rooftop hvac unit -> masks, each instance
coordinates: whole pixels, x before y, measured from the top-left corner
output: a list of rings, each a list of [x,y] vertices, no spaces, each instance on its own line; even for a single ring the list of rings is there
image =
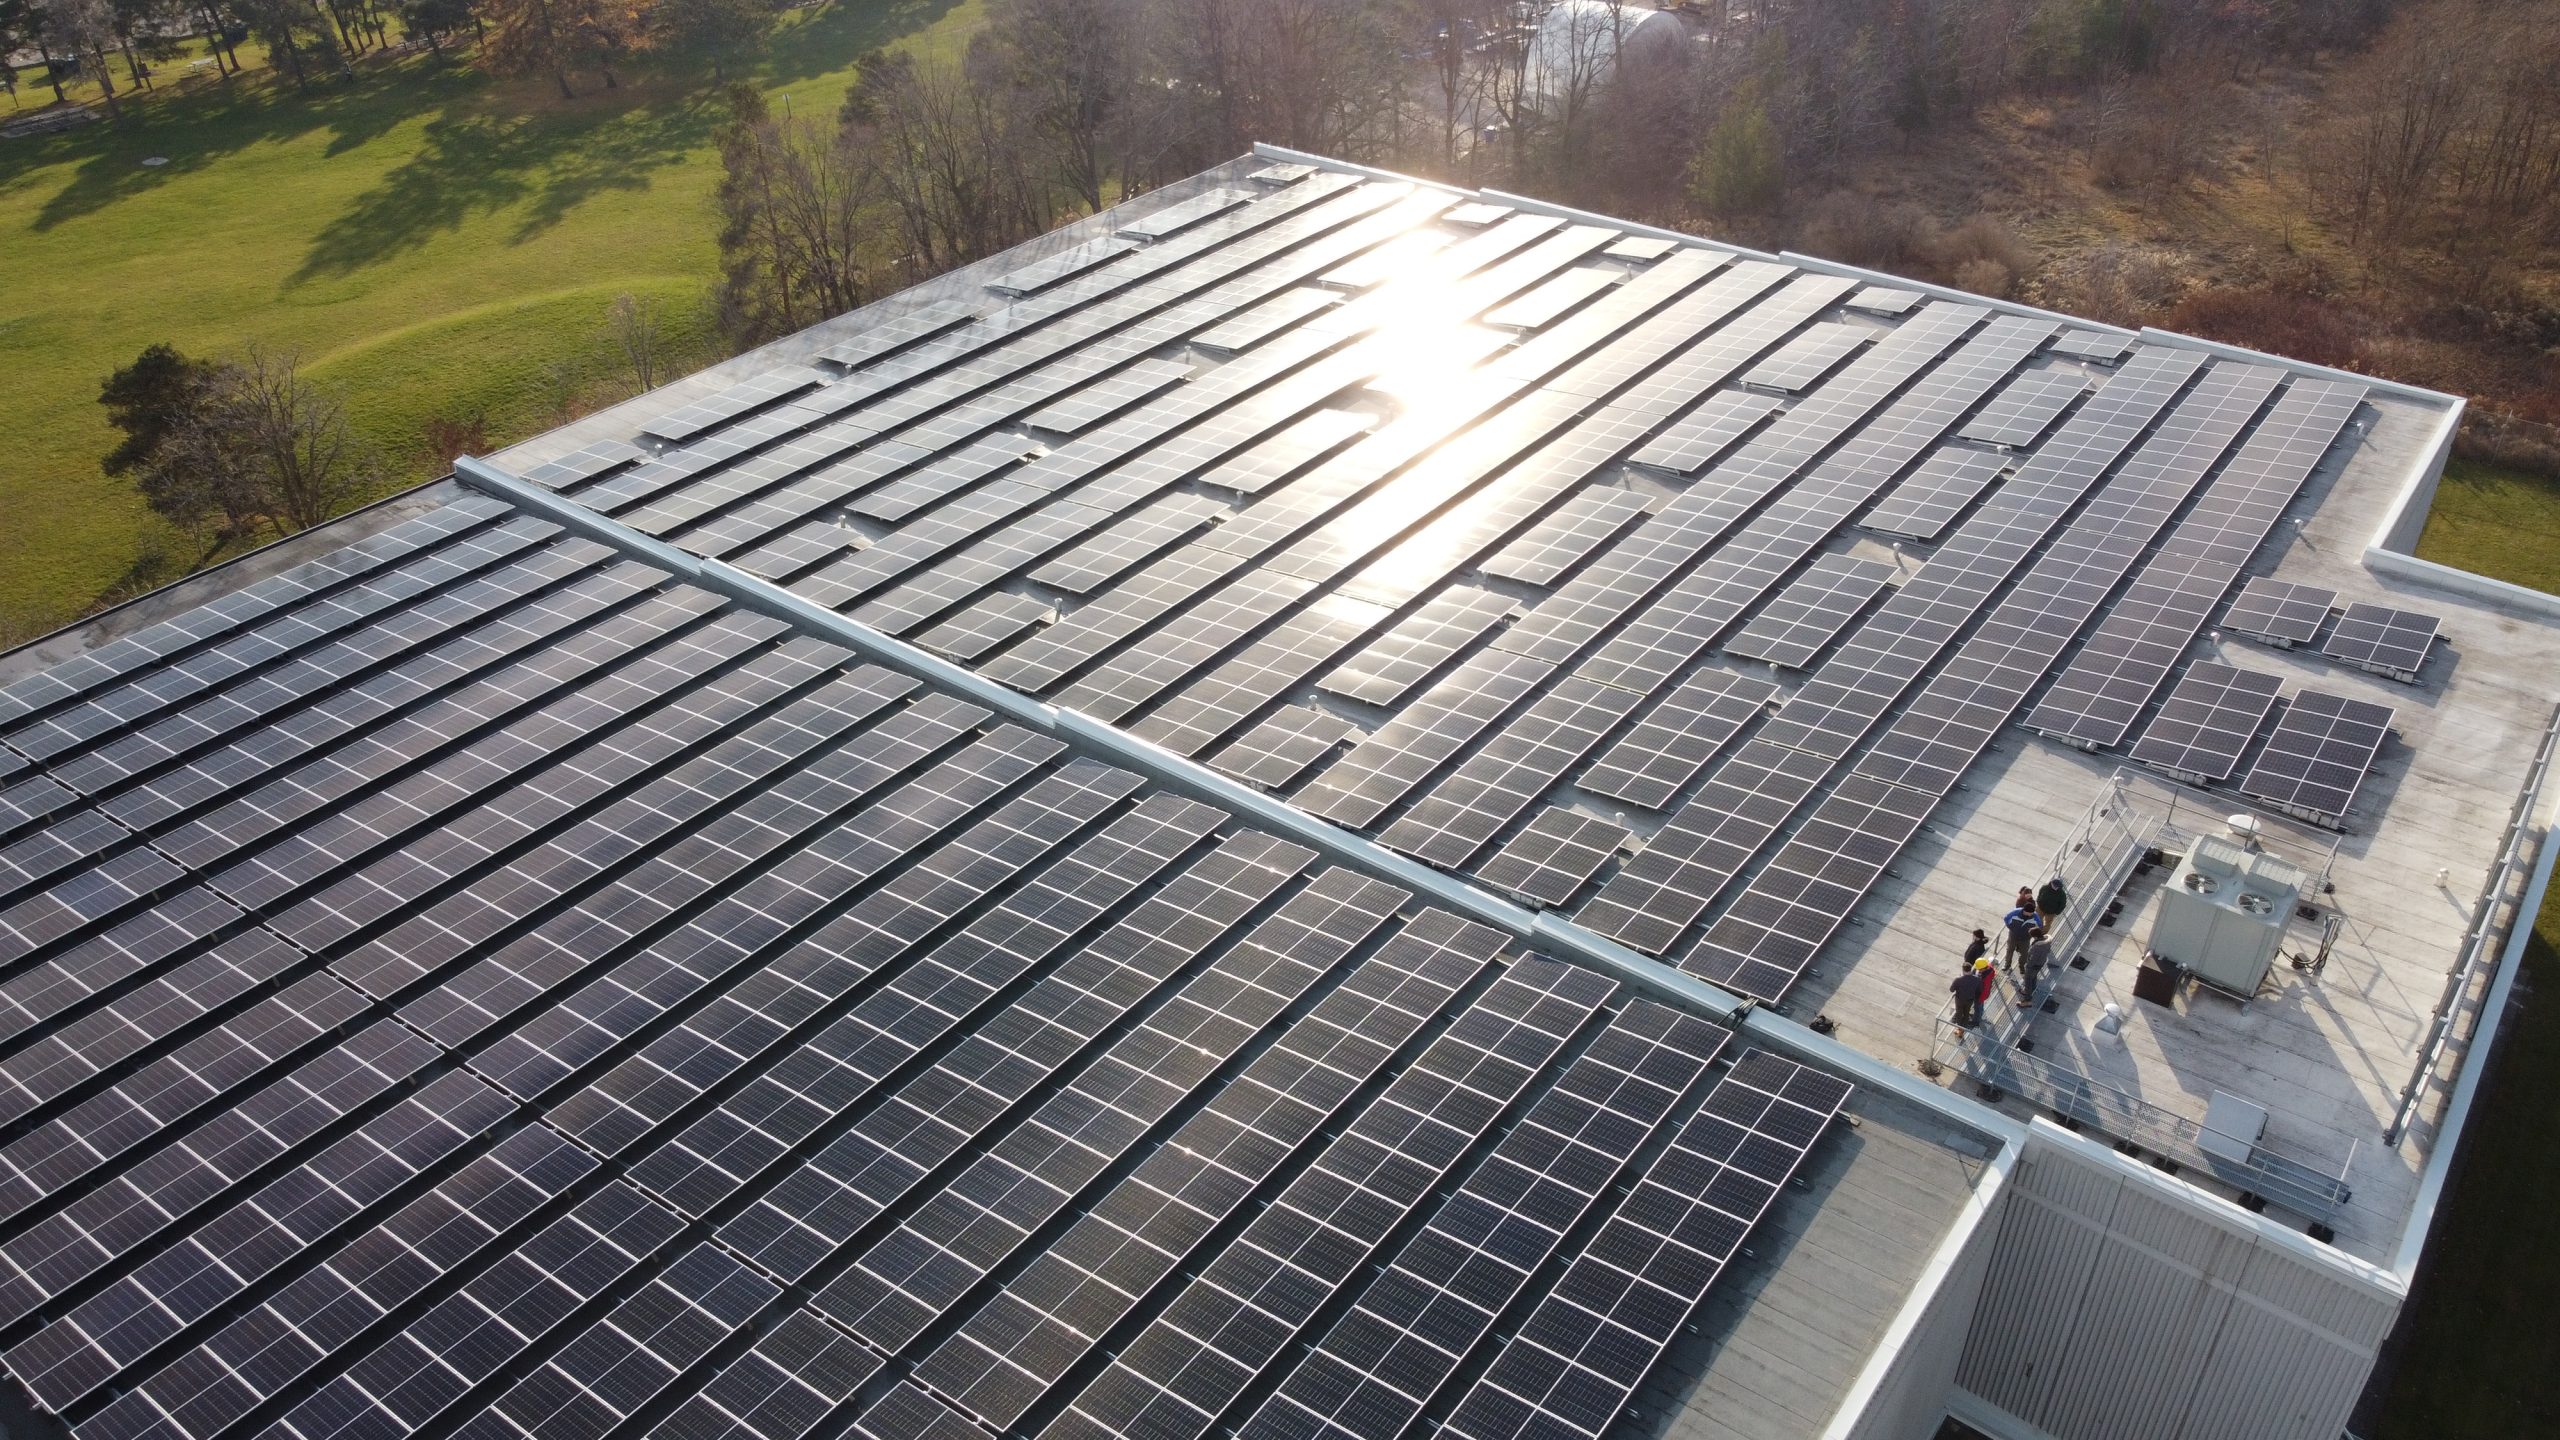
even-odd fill
[[[2196,839],[2167,886],[2148,942],[2151,952],[2181,966],[2205,983],[2242,998],[2255,995],[2281,947],[2291,912],[2309,880],[2303,871],[2279,858],[2208,836]]]

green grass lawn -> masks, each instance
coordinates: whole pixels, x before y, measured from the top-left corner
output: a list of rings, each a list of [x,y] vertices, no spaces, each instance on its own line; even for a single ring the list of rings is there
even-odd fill
[[[2425,558],[2546,591],[2560,593],[2560,482],[2458,458],[2448,463],[2417,552]]]
[[[96,463],[113,439],[94,396],[102,378],[148,343],[166,340],[193,354],[252,344],[297,352],[312,372],[348,389],[357,423],[394,461],[402,484],[424,477],[422,426],[430,419],[483,417],[494,445],[546,428],[567,399],[615,370],[604,329],[606,308],[619,291],[658,295],[708,357],[700,300],[715,269],[712,135],[723,116],[705,79],[638,73],[621,89],[562,103],[544,82],[496,81],[470,66],[418,56],[303,95],[260,75],[142,104],[127,124],[0,142],[0,374],[7,384],[12,452],[0,469],[0,645],[66,622],[100,602],[172,577],[193,555]],[[956,50],[977,20],[978,0],[842,0],[788,17],[753,78],[806,113],[831,114],[862,52],[893,42]]]
[[[2409,1312],[2407,1342],[2374,1426],[2374,1440],[2492,1440],[2560,1434],[2560,1367],[2553,1364],[2551,1305],[2560,1288],[2560,1130],[2552,1098],[2560,1092],[2560,902],[2547,901],[2526,951],[2496,1062],[2472,1111],[2457,1166]],[[2418,549],[2421,557],[2560,593],[2560,484],[2458,460],[2448,468]]]

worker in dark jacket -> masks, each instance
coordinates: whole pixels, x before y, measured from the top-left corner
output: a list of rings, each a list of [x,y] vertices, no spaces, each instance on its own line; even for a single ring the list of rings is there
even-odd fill
[[[2033,931],[2023,960],[2018,971],[2022,1001],[2031,1001],[2035,998],[2042,975],[2052,960],[2052,945],[2047,931],[2041,925]]]
[[[1963,959],[1969,965],[1987,955],[1989,948],[1989,940],[1984,929],[1976,928],[1971,933],[1971,938],[1964,952]]]
[[[2040,924],[2039,918],[2031,900],[2005,914],[2003,921],[2006,937],[2003,966],[2013,970],[2026,951],[2032,933]]]
[[[1972,963],[1967,961],[1949,987],[1954,1005],[1954,1023],[1962,1027],[1971,1028],[1979,1018],[1982,992],[1980,982]]]
[[[2043,926],[2050,930],[2065,911],[2069,902],[2069,896],[2062,877],[2057,874],[2050,879],[2035,893],[2035,907]]]

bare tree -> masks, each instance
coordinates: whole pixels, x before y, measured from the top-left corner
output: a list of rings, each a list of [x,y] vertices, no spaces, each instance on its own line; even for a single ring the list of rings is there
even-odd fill
[[[341,394],[303,378],[292,352],[273,352],[253,345],[241,358],[222,367],[214,377],[208,422],[227,438],[226,450],[238,458],[248,490],[257,496],[264,517],[280,536],[311,528],[342,512],[379,478],[375,458],[349,427]]]
[[[1134,0],[997,0],[990,7],[986,58],[1001,70],[1048,154],[1049,165],[1061,183],[1091,208],[1101,208],[1109,169],[1102,149],[1129,85],[1129,65],[1134,47]]]
[[[49,47],[81,58],[84,68],[100,87],[102,99],[112,119],[121,121],[122,113],[107,61],[108,50],[119,46],[113,0],[43,0],[44,34]]]
[[[665,351],[661,302],[655,297],[641,297],[626,291],[617,295],[608,309],[608,328],[640,391],[645,392],[655,388],[655,378]]]
[[[491,66],[505,72],[546,76],[554,80],[563,99],[576,97],[569,76],[572,69],[594,66],[608,89],[619,84],[612,66],[639,41],[640,7],[611,0],[488,0],[489,30],[483,49]]]
[[[907,264],[915,274],[930,274],[973,261],[1047,229],[1054,213],[1051,188],[1033,162],[1031,140],[997,75],[936,61],[874,55],[866,58],[840,115],[844,136],[865,176],[894,213]]]
[[[863,242],[882,227],[877,181],[844,132],[809,119],[773,118],[751,86],[731,90],[735,118],[719,135],[724,175],[714,198],[721,214],[723,271],[718,300],[722,327],[741,348],[859,306],[868,292]]]

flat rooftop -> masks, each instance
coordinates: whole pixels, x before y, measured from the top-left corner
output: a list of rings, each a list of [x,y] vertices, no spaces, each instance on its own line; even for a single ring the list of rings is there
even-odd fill
[[[679,397],[617,412],[502,458],[605,514],[757,573],[1016,688],[1257,782],[1318,816],[1526,902],[1799,1016],[1827,1013],[1846,1042],[1899,1066],[1930,1055],[1952,954],[2047,864],[2196,660],[2275,676],[2284,698],[2224,781],[2186,795],[2184,818],[2277,809],[2238,791],[2303,690],[2390,706],[2394,727],[2341,823],[2330,898],[2345,927],[2316,978],[2282,967],[2252,1003],[2194,995],[2174,1014],[2130,998],[2148,911],[2097,932],[2028,1036],[2170,1115],[2196,1121],[2216,1089],[2268,1107],[2270,1149],[2348,1179],[2335,1242],[2367,1260],[2395,1251],[2431,1141],[2431,1103],[2397,1146],[2381,1141],[2551,710],[2560,626],[2368,571],[2363,547],[2431,454],[2450,401],[2158,335],[2135,337],[1968,297],[1617,228],[1605,220],[1327,169],[1241,162],[1185,183],[1159,204],[1231,209],[1173,237],[1112,239],[1112,218],[935,284],[776,348]],[[2265,574],[2440,620],[2415,684],[2222,631],[2229,596]],[[2131,713],[2095,719],[2093,752],[2024,729],[2100,681]],[[713,414],[791,415],[768,469],[724,457]],[[2133,1017],[2122,1038],[2087,1039],[2109,1000]],[[1261,209],[1268,222],[1220,243],[1204,232]]]
[[[2165,1009],[2130,993],[2165,871],[2142,873],[2013,1037],[2155,1115],[2192,1124],[2217,1090],[2266,1107],[2265,1146],[2350,1192],[2328,1221],[2342,1251],[2387,1262],[2410,1215],[2434,1120],[2380,1143],[2548,717],[2560,630],[2484,603],[2378,581],[2362,546],[2430,453],[2444,403],[2349,377],[1326,164],[1241,160],[509,450],[493,472],[422,489],[0,660],[0,1061],[15,1117],[0,1156],[0,1346],[14,1375],[85,1440],[316,1430],[342,1408],[387,1415],[403,1344],[501,1292],[507,1255],[532,1247],[575,1300],[405,1424],[532,1429],[561,1382],[675,1300],[717,1315],[647,1392],[615,1398],[617,1432],[687,1440],[765,1386],[850,1434],[1183,1432],[1347,1400],[1323,1346],[1365,1356],[1391,1287],[1281,1297],[1287,1343],[1212,1384],[1191,1352],[1279,1236],[1254,1215],[1325,1214],[1363,1145],[1432,1154],[1356,1232],[1381,1260],[1408,1253],[1633,1044],[1654,1046],[1675,1093],[1613,1136],[1610,1174],[1402,1422],[1491,1437],[1524,1423],[1519,1393],[1596,1320],[1549,1305],[1662,1234],[1732,1249],[1661,1359],[1625,1378],[1641,1432],[1818,1435],[1950,1233],[1990,1151],[1961,1115],[1736,1039],[1706,1068],[1726,1016],[1661,1004],[1668,967],[1755,1000],[1900,1070],[1931,1062],[1962,937],[2069,852],[2103,794],[2173,838],[2215,831],[2306,689],[2392,707],[2392,733],[2341,815],[2267,818],[2265,845],[2328,876],[2335,953],[2246,1001],[2191,990]],[[2220,632],[2228,597],[2262,574],[2440,618],[2412,683]],[[2212,791],[2117,779],[2175,684],[2206,659],[2275,677],[2284,699]],[[506,1171],[534,1188],[353,1344],[315,1339],[329,1278]],[[174,1288],[218,1231],[421,1122],[438,1137],[293,1250],[241,1260],[211,1306]],[[335,1108],[246,1163],[207,1141],[296,1086]],[[135,1229],[101,1195],[150,1194],[191,1163],[198,1198]],[[1537,1402],[1596,1431],[1617,1412],[1588,1389]],[[1392,1130],[1396,1104],[1468,1127],[1447,1144]],[[1005,1192],[971,1187],[1039,1149],[1040,1122],[1069,1133]],[[550,1255],[585,1231],[619,1251],[610,1275]],[[243,1356],[271,1342],[313,1353],[251,1374]],[[1440,1085],[1473,1047],[1476,1097]]]

